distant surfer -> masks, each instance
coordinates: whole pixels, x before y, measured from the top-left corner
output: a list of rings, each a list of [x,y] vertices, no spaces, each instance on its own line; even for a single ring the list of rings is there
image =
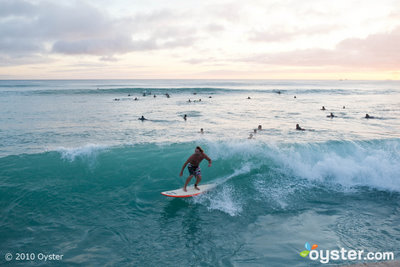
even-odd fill
[[[372,119],[375,117],[368,115],[370,114],[366,114],[365,117],[367,119]]]
[[[147,120],[143,115],[139,118],[137,119],[140,120],[142,121]]]
[[[186,113],[183,117],[184,120],[187,121],[187,116]]]
[[[184,164],[179,175],[181,177],[186,166],[187,164],[188,166],[189,176],[186,180],[185,184],[183,188],[183,191],[187,192],[187,186],[190,181],[194,175],[196,178],[196,182],[194,186],[195,189],[200,190],[200,188],[198,188],[198,184],[199,184],[202,178],[201,175],[201,171],[199,166],[202,160],[205,159],[209,162],[208,167],[211,167],[212,163],[211,159],[206,155],[200,146],[196,146],[195,153],[190,156]]]
[[[299,124],[296,124],[296,130],[303,131],[305,131],[305,129],[300,127]]]
[[[262,129],[262,125],[258,125],[258,131],[261,131]]]
[[[324,106],[322,106],[321,110],[326,110]]]
[[[201,135],[202,134],[204,134],[204,131],[202,127],[200,130]]]
[[[326,117],[333,118],[336,116],[332,113],[329,113],[331,114]]]

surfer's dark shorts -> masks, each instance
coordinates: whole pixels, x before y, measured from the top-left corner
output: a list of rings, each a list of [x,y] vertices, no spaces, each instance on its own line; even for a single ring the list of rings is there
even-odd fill
[[[192,175],[196,176],[196,177],[201,175],[201,171],[199,166],[192,166],[189,162],[188,166],[188,170],[190,175]]]

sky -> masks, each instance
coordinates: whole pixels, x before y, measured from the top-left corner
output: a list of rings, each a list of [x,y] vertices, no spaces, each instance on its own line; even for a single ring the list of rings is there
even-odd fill
[[[212,1],[174,0],[63,0],[0,0],[0,79],[353,79],[400,80],[400,0],[249,0],[245,1],[227,0]]]

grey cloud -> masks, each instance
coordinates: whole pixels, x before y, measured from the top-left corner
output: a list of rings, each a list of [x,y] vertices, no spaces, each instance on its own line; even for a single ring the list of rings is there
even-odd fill
[[[0,0],[0,12],[2,16],[0,20],[0,55],[7,55],[13,57],[33,56],[48,55],[52,53],[59,53],[71,55],[96,55],[108,57],[118,54],[140,51],[169,48],[192,45],[197,31],[180,23],[178,17],[184,15],[165,10],[157,11],[146,14],[137,14],[131,17],[115,18],[93,6],[87,4],[83,1],[69,2],[65,4],[58,2],[44,1]],[[18,63],[24,62],[18,59]]]
[[[36,6],[32,4],[27,1],[21,1],[5,0],[1,0],[0,3],[0,16],[4,17],[5,16],[11,15],[16,16],[30,14],[35,10]]]

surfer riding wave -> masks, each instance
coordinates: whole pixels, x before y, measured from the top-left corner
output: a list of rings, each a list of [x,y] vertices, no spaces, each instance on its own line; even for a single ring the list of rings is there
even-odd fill
[[[212,162],[210,158],[204,153],[203,149],[199,146],[197,146],[195,150],[195,153],[190,156],[184,164],[179,175],[181,177],[186,166],[188,166],[189,176],[186,180],[185,184],[183,188],[183,191],[187,192],[187,188],[186,190],[188,184],[194,175],[196,178],[195,189],[199,190],[198,185],[200,182],[202,177],[201,176],[201,171],[199,166],[202,160],[205,159],[209,162],[208,167],[211,167]]]

